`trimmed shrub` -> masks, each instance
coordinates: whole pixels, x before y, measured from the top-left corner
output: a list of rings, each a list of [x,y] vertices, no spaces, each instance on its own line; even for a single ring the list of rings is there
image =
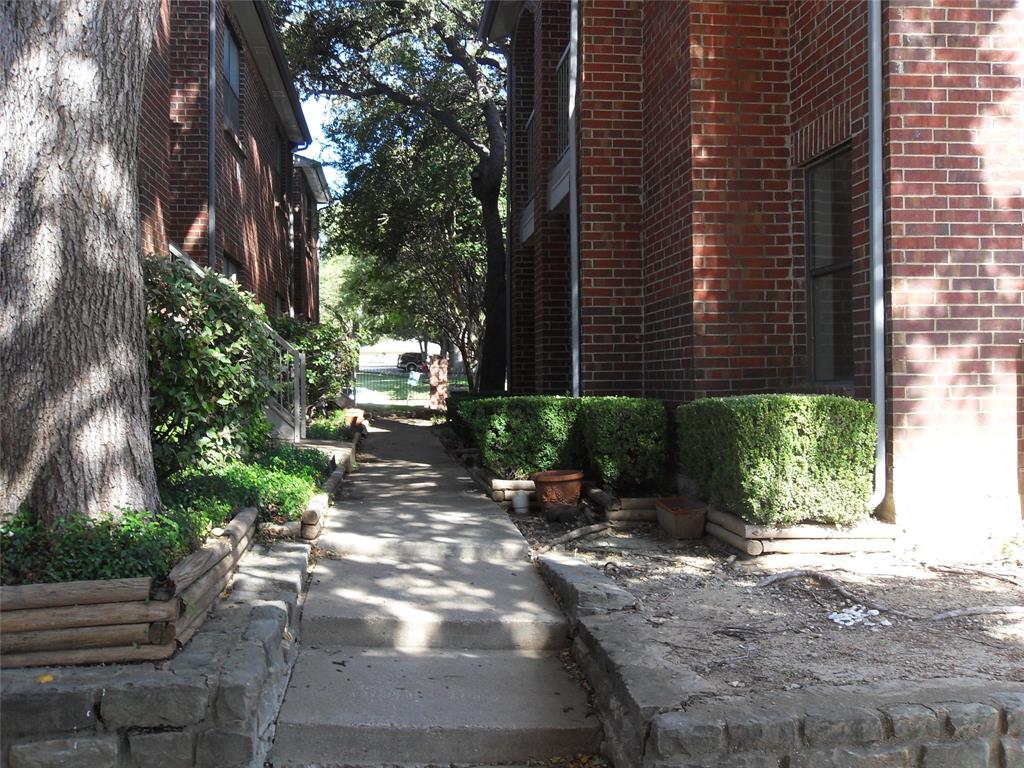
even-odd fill
[[[263,325],[267,315],[252,295],[239,289],[236,283],[208,270],[199,277],[187,265],[159,256],[150,256],[145,260],[150,406],[154,460],[159,478],[166,477],[182,467],[197,465],[203,466],[238,459],[263,446],[270,432],[265,413],[275,362],[274,349]]]
[[[677,411],[682,468],[706,498],[752,523],[783,527],[805,521],[848,526],[868,516],[867,502],[871,495],[876,432],[872,404],[836,396],[790,395],[752,395],[726,398],[708,398],[681,406]]]
[[[500,396],[463,391],[453,391],[448,393],[446,404],[446,415],[447,421],[452,427],[454,431],[464,439],[471,439],[472,436],[461,414],[461,405],[481,399],[495,399]]]
[[[286,317],[274,318],[273,324],[278,333],[306,355],[307,408],[311,413],[325,402],[338,397],[353,380],[358,359],[359,342],[348,335],[339,323],[329,320],[319,323],[313,323]]]
[[[582,399],[580,413],[583,441],[591,468],[597,475],[603,487],[616,494],[648,493],[656,490],[664,476],[667,459],[667,415],[664,404],[659,400],[623,397],[587,397]]]
[[[581,401],[577,398],[545,396],[462,399],[457,406],[457,412],[473,442],[480,450],[482,463],[500,476],[515,479],[527,478],[536,471],[582,467],[583,455],[577,420]]]
[[[300,518],[308,502],[316,492],[316,482],[308,477],[262,466],[237,462],[231,462],[201,471],[189,470],[172,477],[166,486],[164,496],[169,504],[179,507],[206,507],[219,504],[229,509],[251,506],[258,508],[260,520],[295,520]]]
[[[316,418],[309,421],[306,434],[309,439],[344,441],[351,441],[354,436],[354,430],[347,424],[345,410],[336,410],[325,416]]]

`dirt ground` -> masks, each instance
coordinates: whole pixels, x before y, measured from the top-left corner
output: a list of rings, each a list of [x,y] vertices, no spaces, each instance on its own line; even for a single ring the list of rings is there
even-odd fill
[[[854,684],[885,680],[963,677],[1024,681],[1024,614],[992,614],[933,620],[936,614],[965,608],[1024,605],[1024,572],[1019,551],[990,563],[957,564],[945,572],[915,561],[910,553],[843,555],[792,555],[742,556],[710,537],[691,542],[668,540],[656,525],[641,522],[566,544],[559,549],[601,570],[639,599],[639,610],[678,659],[704,677],[738,689],[790,690],[813,684]],[[572,527],[547,523],[540,516],[512,517],[536,550]],[[831,586],[816,579],[794,578],[759,587],[764,578],[796,569],[813,570],[833,579],[857,599],[847,599]]]

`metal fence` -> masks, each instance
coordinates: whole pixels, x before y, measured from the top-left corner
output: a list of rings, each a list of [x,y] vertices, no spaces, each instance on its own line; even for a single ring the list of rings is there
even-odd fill
[[[430,398],[430,390],[429,373],[409,373],[395,366],[383,366],[381,367],[362,367],[355,373],[355,383],[354,398],[357,404],[394,403],[427,403]],[[468,389],[465,375],[449,378],[449,390]]]

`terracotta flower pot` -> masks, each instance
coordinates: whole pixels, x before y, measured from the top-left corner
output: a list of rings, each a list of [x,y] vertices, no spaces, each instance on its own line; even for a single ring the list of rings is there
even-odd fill
[[[552,504],[574,505],[578,503],[582,485],[583,472],[578,470],[548,470],[536,473],[531,478],[535,484],[535,496],[543,509]]]
[[[668,533],[670,537],[681,539],[697,539],[702,537],[705,524],[706,510],[706,504],[684,497],[656,498],[656,504],[659,526]]]

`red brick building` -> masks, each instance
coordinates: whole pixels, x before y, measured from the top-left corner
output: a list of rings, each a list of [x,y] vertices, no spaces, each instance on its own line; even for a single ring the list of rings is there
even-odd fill
[[[317,203],[327,202],[328,192],[323,173],[316,161],[294,158],[294,152],[310,143],[310,135],[266,0],[163,0],[146,76],[140,123],[139,192],[144,250],[165,253],[172,243],[198,262],[235,277],[272,312],[318,320]]]
[[[1011,0],[750,1],[487,0],[481,32],[490,39],[509,39],[509,203],[510,387],[516,392],[635,394],[681,403],[698,397],[774,391],[835,392],[876,401],[883,419],[884,513],[910,525],[945,517],[985,530],[1020,524],[1024,458],[1024,81],[1024,6]]]

